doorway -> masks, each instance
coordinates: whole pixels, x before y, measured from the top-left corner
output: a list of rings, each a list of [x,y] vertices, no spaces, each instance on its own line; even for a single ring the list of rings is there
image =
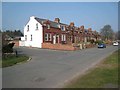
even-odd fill
[[[59,35],[54,35],[53,38],[53,44],[59,43]]]

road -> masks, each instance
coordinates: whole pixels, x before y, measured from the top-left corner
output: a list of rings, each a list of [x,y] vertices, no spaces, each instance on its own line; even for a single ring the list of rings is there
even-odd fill
[[[64,86],[64,84],[68,82],[77,76],[82,74],[88,69],[93,67],[102,60],[113,52],[117,50],[118,48],[119,47],[111,46],[106,47],[108,48],[102,49],[94,48],[81,50],[75,51],[65,51],[49,50],[45,49],[27,48],[18,48],[19,53],[23,53],[29,55],[33,59],[28,62],[5,68],[1,69],[3,70],[3,88],[58,88]]]

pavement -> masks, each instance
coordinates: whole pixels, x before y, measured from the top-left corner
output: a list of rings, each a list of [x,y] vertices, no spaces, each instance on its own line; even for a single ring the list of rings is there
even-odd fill
[[[32,59],[28,62],[13,66],[5,68],[2,69],[2,75],[3,79],[2,80],[2,84],[3,88],[59,88],[63,87],[66,83],[78,76],[83,74],[83,73],[91,68],[92,68],[98,63],[118,49],[118,47],[114,46],[108,46],[108,47],[103,49],[97,48],[93,48],[75,51],[61,51],[44,49],[32,48],[21,47],[17,48],[19,54],[25,54],[31,57]]]

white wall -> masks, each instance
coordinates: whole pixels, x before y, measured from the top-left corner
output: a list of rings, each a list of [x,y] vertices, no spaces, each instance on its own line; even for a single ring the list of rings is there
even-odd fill
[[[27,36],[27,41],[25,41],[25,46],[30,46],[35,47],[42,48],[43,39],[43,35],[42,32],[43,34],[43,29],[41,24],[34,19],[36,17],[32,16],[31,18],[30,16],[30,19],[26,26],[24,28],[24,39],[26,34]],[[36,25],[38,22],[38,30],[36,30]],[[27,25],[29,25],[29,31],[27,31]],[[32,36],[32,42],[31,39],[31,34]]]
[[[24,41],[26,39],[23,37],[21,37],[21,41]]]
[[[25,46],[25,41],[19,41],[19,46]]]

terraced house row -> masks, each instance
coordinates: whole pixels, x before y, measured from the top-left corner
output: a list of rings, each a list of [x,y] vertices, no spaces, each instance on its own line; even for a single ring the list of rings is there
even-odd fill
[[[55,20],[53,21],[46,19],[36,18],[38,17],[32,16],[29,20],[27,24],[25,25],[24,30],[24,37],[21,37],[22,42],[21,45],[21,46],[34,47],[42,48],[59,49],[68,50],[72,50],[76,48],[78,48],[74,46],[81,43],[86,43],[91,41],[89,40],[93,40],[95,41],[101,38],[100,34],[98,32],[94,31],[92,31],[92,28],[85,29],[84,26],[80,26],[80,27],[75,26],[74,22],[70,22],[70,24],[69,25],[62,23],[61,23],[59,18],[55,18]],[[23,44],[24,41],[24,46]]]

